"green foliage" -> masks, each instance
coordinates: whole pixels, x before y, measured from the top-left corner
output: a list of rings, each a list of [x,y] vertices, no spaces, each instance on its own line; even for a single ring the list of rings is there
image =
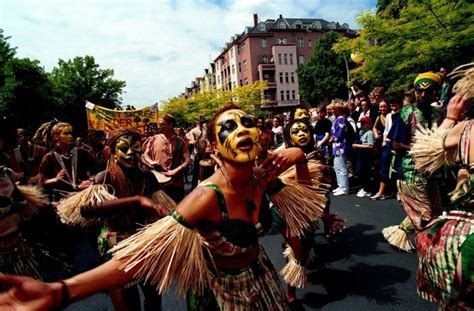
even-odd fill
[[[354,39],[341,38],[333,47],[336,52],[345,54],[349,51],[364,53],[365,60],[363,64],[351,71],[351,83],[362,83],[369,81],[374,85],[381,85],[387,87],[389,92],[394,91],[403,91],[410,88],[416,75],[426,71],[437,71],[440,66],[454,67],[474,60],[474,5],[472,1],[462,0],[453,1],[447,0],[425,0],[419,1],[409,0],[401,1],[379,1],[377,14],[370,12],[363,12],[358,16],[357,21],[362,27],[358,37]]]
[[[193,97],[188,99],[180,98],[172,98],[162,104],[162,111],[171,114],[177,118],[178,122],[181,126],[188,124],[193,124],[197,116],[202,116],[206,119],[210,119],[215,112],[221,108],[227,103],[234,102],[247,111],[255,115],[264,114],[258,108],[261,101],[261,94],[267,87],[265,81],[256,81],[255,83],[237,88],[231,91],[215,90],[197,94]]]
[[[313,105],[317,104],[325,99],[330,99],[338,97],[342,98],[347,96],[347,91],[346,80],[347,74],[343,54],[339,55],[331,50],[332,45],[340,39],[340,35],[335,32],[327,32],[318,41],[314,50],[314,54],[306,64],[300,65],[297,71],[299,83],[300,93],[303,99],[307,101]]]
[[[24,127],[32,130],[41,124],[44,119],[50,118],[50,114],[53,107],[53,103],[54,99],[51,97],[52,91],[51,85],[48,79],[48,75],[36,60],[13,58],[4,65],[3,69],[5,76],[5,82],[0,89],[2,104],[1,106],[4,114],[12,115],[18,127]]]
[[[121,95],[126,84],[122,81],[113,79],[114,71],[110,69],[101,69],[92,56],[87,56],[83,57],[76,57],[72,60],[65,61],[59,59],[58,67],[54,68],[51,74],[51,81],[53,86],[54,94],[57,100],[57,107],[61,114],[61,120],[70,122],[77,131],[85,129],[87,125],[85,108],[84,108],[86,100],[104,107],[113,108],[120,104],[121,99]]]

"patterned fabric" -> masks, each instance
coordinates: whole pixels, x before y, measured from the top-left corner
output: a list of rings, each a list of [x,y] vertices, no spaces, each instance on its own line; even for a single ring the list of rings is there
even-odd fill
[[[258,243],[258,237],[269,231],[272,224],[284,225],[282,218],[277,214],[273,207],[270,211],[268,198],[264,197],[258,223],[254,225],[238,219],[229,219],[225,199],[219,187],[212,183],[206,182],[199,185],[213,189],[216,193],[222,219],[218,225],[212,226],[206,225],[196,228],[206,241],[206,245],[214,258],[225,257],[235,258],[241,254],[245,254],[257,246],[258,251],[258,258],[249,266],[234,273],[229,273],[221,271],[208,271],[210,278],[209,287],[204,295],[199,296],[190,291],[187,296],[188,310],[288,310],[284,293],[275,270],[263,249]],[[174,210],[172,217],[185,226],[189,227],[184,218]]]
[[[188,296],[188,310],[289,310],[286,301],[284,292],[281,286],[274,268],[265,252],[260,245],[260,252],[258,258],[252,265],[236,274],[232,274],[219,272],[219,276],[209,272],[211,277],[210,288],[207,295],[200,297],[194,295]]]
[[[419,230],[423,229],[435,216],[439,215],[441,208],[441,203],[439,189],[433,181],[424,181],[426,182],[419,181],[415,183],[407,183],[409,182],[398,180],[397,185],[401,202],[404,209],[416,229]]]
[[[406,144],[412,144],[416,130],[420,125],[426,128],[431,128],[431,124],[426,120],[421,111],[416,105],[411,105],[403,108],[400,112],[400,118],[395,119],[388,136],[391,141],[395,141]],[[402,168],[403,172],[403,179],[408,183],[414,183],[424,179],[421,174],[415,169],[415,165],[412,157],[405,152],[398,152],[397,156],[401,157]],[[435,113],[432,109],[432,120],[435,120]]]
[[[239,219],[229,219],[225,199],[219,187],[213,183],[205,182],[200,185],[214,190],[217,196],[219,207],[221,211],[222,220],[216,225],[211,226],[207,225],[198,228],[199,233],[203,236],[208,243],[208,247],[213,255],[226,257],[244,254],[248,252],[252,246],[258,244],[258,237],[271,229],[272,218],[268,206],[268,201],[264,199],[263,205],[260,213],[259,222],[254,225]]]
[[[347,119],[343,116],[339,116],[332,124],[331,131],[331,135],[333,138],[332,151],[334,156],[339,156],[343,154],[347,154],[351,148],[346,141],[345,136],[345,128],[347,125]]]
[[[457,291],[453,290],[453,284],[456,273],[456,268],[459,256],[462,249],[462,262],[474,262],[473,253],[468,251],[464,252],[464,249],[469,247],[472,249],[474,241],[471,236],[474,234],[474,224],[468,221],[456,220],[449,220],[442,224],[441,228],[431,235],[429,230],[425,230],[417,234],[417,248],[420,260],[417,278],[418,288],[418,292],[421,297],[432,302],[440,304],[444,307],[448,305],[456,304],[458,299],[457,295]],[[463,284],[472,284],[474,271],[463,271]],[[440,218],[433,222],[433,226],[444,220]],[[463,245],[469,239],[469,244]]]
[[[459,142],[460,159],[464,165],[468,165],[469,177],[451,193],[451,210],[444,213],[430,223],[427,229],[417,234],[417,247],[419,255],[419,268],[417,277],[418,291],[422,298],[440,304],[442,308],[461,310],[474,310],[474,286],[474,229],[474,216],[472,212],[474,208],[473,192],[474,176],[473,163],[468,163],[468,157],[471,127],[474,121],[470,120],[468,125],[464,129]],[[462,275],[461,284],[461,293],[458,288],[454,288],[454,281],[457,276],[456,269],[460,259]]]

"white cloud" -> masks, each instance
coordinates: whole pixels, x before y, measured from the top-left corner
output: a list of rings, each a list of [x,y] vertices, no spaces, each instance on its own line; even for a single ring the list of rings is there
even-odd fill
[[[374,0],[325,1],[321,0],[308,1],[302,0],[292,1],[234,0],[163,1],[139,0],[135,1],[91,0],[76,1],[30,0],[0,0],[0,26],[4,31],[4,35],[12,37],[9,41],[12,46],[18,47],[16,56],[38,59],[48,72],[56,66],[59,59],[69,60],[77,56],[93,55],[101,68],[109,68],[115,70],[115,78],[127,81],[122,103],[141,107],[176,96],[184,90],[196,76],[202,75],[210,60],[217,56],[221,47],[235,34],[243,31],[245,26],[253,25],[253,13],[258,13],[260,20],[275,19],[281,14],[288,18],[305,17],[322,18],[329,21],[346,22],[352,27],[357,27],[353,17],[358,12],[372,8]]]

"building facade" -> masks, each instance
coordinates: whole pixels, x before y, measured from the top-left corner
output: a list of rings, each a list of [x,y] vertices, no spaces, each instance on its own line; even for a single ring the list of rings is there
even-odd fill
[[[303,64],[309,60],[313,54],[314,47],[320,37],[327,31],[335,31],[347,36],[355,36],[355,31],[349,29],[347,24],[340,25],[334,22],[328,22],[322,19],[292,18],[284,18],[281,14],[277,20],[270,19],[263,22],[259,21],[257,14],[254,14],[254,25],[246,27],[243,33],[232,37],[215,59],[215,82],[216,88],[227,90],[253,83],[258,80],[263,80],[267,81],[268,89],[262,93],[262,108],[274,108],[294,106],[300,103],[298,88],[298,79],[296,71],[299,64]]]

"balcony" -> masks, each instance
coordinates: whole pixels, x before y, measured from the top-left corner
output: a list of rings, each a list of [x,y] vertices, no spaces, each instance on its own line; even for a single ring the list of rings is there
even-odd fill
[[[270,63],[266,64],[262,63],[263,64],[258,64],[258,68],[257,66],[259,72],[264,71],[274,71],[275,69],[275,65],[274,63]]]
[[[273,80],[264,80],[266,83],[268,88],[271,89],[276,88],[276,82]]]

